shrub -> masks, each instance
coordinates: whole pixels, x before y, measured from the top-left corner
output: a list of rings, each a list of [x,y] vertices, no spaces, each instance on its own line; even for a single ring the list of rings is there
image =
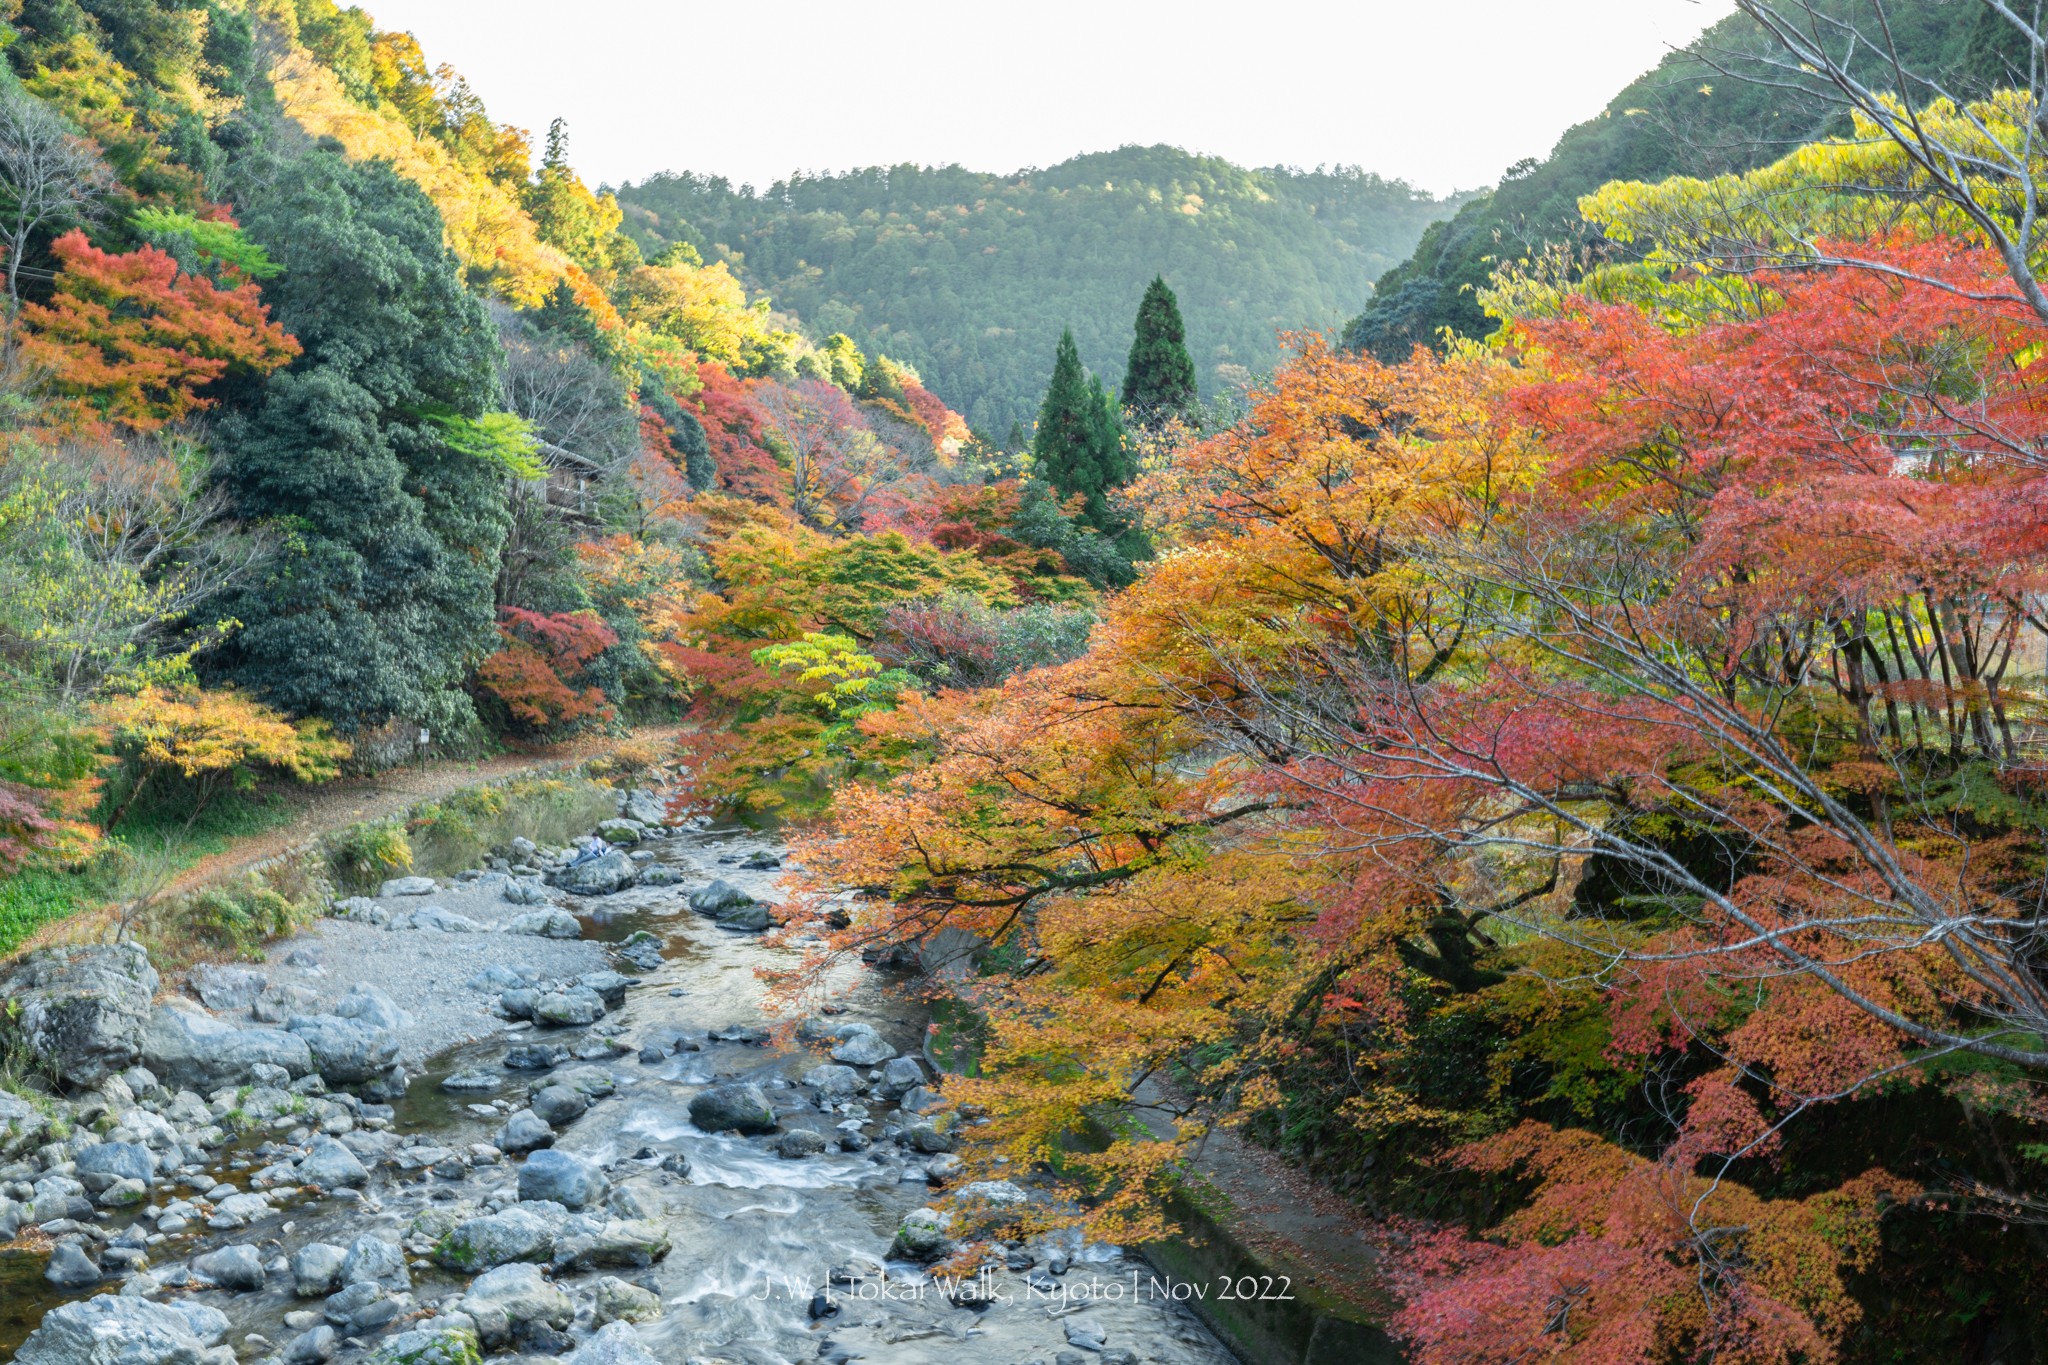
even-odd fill
[[[909,671],[929,684],[970,688],[994,686],[1013,674],[1068,661],[1084,651],[1095,616],[1081,608],[1039,603],[1002,610],[965,595],[920,598],[893,604],[882,613],[874,648],[879,659]]]
[[[411,871],[414,859],[405,826],[395,821],[383,821],[350,826],[334,836],[328,861],[335,880],[341,887],[353,891],[374,890],[381,881]]]

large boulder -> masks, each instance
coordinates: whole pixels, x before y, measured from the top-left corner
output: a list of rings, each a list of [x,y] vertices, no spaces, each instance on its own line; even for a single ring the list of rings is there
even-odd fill
[[[557,1328],[566,1327],[575,1317],[575,1306],[562,1290],[545,1279],[539,1266],[531,1263],[515,1262],[501,1265],[485,1272],[473,1281],[462,1301],[462,1310],[478,1320],[481,1328],[485,1313],[500,1312],[512,1325],[538,1321]]]
[[[399,1043],[395,1033],[362,1021],[333,1014],[295,1015],[287,1022],[287,1031],[303,1040],[310,1051],[311,1066],[331,1085],[348,1085],[364,1083],[385,1072],[397,1062]]]
[[[750,901],[744,904],[733,906],[717,913],[713,922],[720,928],[740,932],[761,932],[770,928],[773,922],[770,906],[757,901]]]
[[[605,1276],[598,1281],[593,1315],[595,1324],[601,1327],[612,1322],[639,1322],[655,1320],[663,1315],[663,1302],[657,1294],[614,1276]]]
[[[147,1186],[154,1183],[156,1168],[155,1158],[147,1147],[139,1143],[107,1142],[79,1151],[74,1158],[75,1176],[87,1190],[97,1193],[122,1180],[136,1180]]]
[[[531,1210],[514,1206],[497,1213],[461,1222],[437,1243],[432,1254],[437,1263],[448,1269],[471,1273],[512,1262],[546,1262],[554,1252],[556,1224]]]
[[[925,1263],[937,1261],[952,1253],[954,1244],[950,1235],[950,1216],[927,1207],[914,1210],[904,1216],[890,1250],[890,1254]]]
[[[830,1054],[834,1060],[855,1067],[873,1067],[896,1056],[896,1049],[882,1038],[873,1028],[865,1025],[854,1025],[845,1031],[840,1042],[832,1048]]]
[[[590,1219],[572,1220],[570,1231],[557,1239],[552,1265],[556,1273],[600,1268],[643,1268],[666,1256],[671,1248],[671,1241],[663,1223],[650,1219],[614,1219],[589,1227]]]
[[[342,1018],[353,1019],[372,1027],[395,1031],[410,1027],[414,1021],[410,1013],[399,1007],[389,994],[373,983],[359,982],[334,1006],[333,1014]]]
[[[636,819],[620,817],[600,822],[596,829],[597,834],[611,844],[628,847],[639,844],[646,833],[646,824]]]
[[[135,1063],[142,1055],[142,1042],[160,980],[141,945],[132,943],[48,948],[31,953],[0,974],[0,999],[8,1002],[6,1029],[48,1070],[72,1086],[93,1087]]]
[[[348,1250],[341,1269],[341,1278],[344,1285],[374,1283],[388,1290],[409,1289],[411,1282],[404,1252],[398,1244],[384,1240],[372,1234],[366,1233],[357,1237]]]
[[[518,1191],[521,1201],[552,1201],[572,1210],[580,1210],[602,1200],[609,1186],[606,1177],[596,1164],[566,1152],[551,1148],[533,1151],[525,1160],[519,1172]]]
[[[202,963],[193,967],[187,974],[187,983],[192,992],[210,1011],[229,1011],[249,1009],[268,985],[268,979],[262,974],[245,967],[208,963]]]
[[[652,790],[641,788],[628,792],[621,803],[621,814],[628,819],[650,826],[658,826],[668,823],[669,817],[666,801]]]
[[[634,885],[636,868],[629,854],[616,850],[611,850],[596,857],[576,863],[555,873],[552,880],[556,888],[574,895],[593,896],[609,895]]]
[[[369,1180],[369,1172],[355,1154],[331,1137],[320,1134],[313,1139],[306,1156],[298,1162],[297,1177],[301,1182],[327,1190],[361,1186]]]
[[[347,1254],[343,1248],[328,1243],[306,1243],[290,1255],[288,1266],[293,1282],[294,1293],[301,1297],[320,1297],[330,1294],[340,1287],[340,1278]]]
[[[597,991],[587,986],[572,985],[566,988],[542,994],[535,1001],[533,1013],[535,1020],[545,1026],[568,1027],[588,1025],[603,1017],[607,1011],[603,999]]]
[[[230,1291],[244,1292],[262,1289],[266,1277],[262,1258],[256,1246],[245,1244],[232,1244],[194,1257],[190,1264],[193,1273],[208,1282]]]
[[[582,937],[581,925],[574,915],[561,909],[550,907],[521,912],[506,923],[504,932],[567,940]]]
[[[532,1113],[553,1128],[563,1127],[581,1117],[589,1109],[589,1097],[569,1085],[553,1084],[544,1087],[534,1093],[529,1103]]]
[[[775,1113],[761,1087],[751,1083],[732,1083],[708,1087],[693,1097],[688,1105],[692,1122],[700,1129],[710,1132],[737,1130],[744,1133],[761,1133],[771,1131],[777,1126]]]
[[[435,881],[431,877],[419,876],[408,876],[399,878],[386,880],[380,885],[379,897],[423,896],[431,894],[437,889]]]
[[[52,1307],[14,1356],[15,1365],[234,1365],[232,1349],[216,1344],[229,1326],[225,1314],[194,1304],[167,1306],[140,1297],[105,1295]]]
[[[715,917],[755,904],[754,899],[745,892],[723,879],[713,881],[710,885],[690,894],[688,901],[690,908],[698,913]]]
[[[295,1079],[313,1071],[313,1058],[306,1042],[284,1031],[266,1028],[239,1029],[175,999],[151,1011],[142,1037],[141,1058],[166,1086],[203,1092],[248,1083],[257,1064],[277,1065]]]

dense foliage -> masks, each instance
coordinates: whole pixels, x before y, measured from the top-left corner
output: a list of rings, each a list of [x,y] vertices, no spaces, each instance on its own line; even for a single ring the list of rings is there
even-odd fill
[[[844,332],[862,345],[909,361],[981,431],[999,440],[1015,425],[1027,429],[1049,377],[1053,344],[1070,327],[1085,359],[1118,387],[1132,308],[1150,279],[1163,270],[1189,312],[1188,342],[1206,394],[1231,386],[1219,366],[1261,372],[1278,360],[1278,330],[1336,325],[1368,290],[1370,281],[1398,261],[1447,202],[1354,168],[1251,170],[1162,146],[1121,148],[1003,177],[949,167],[874,167],[836,175],[799,175],[761,191],[690,173],[663,174],[619,190],[628,230],[647,250],[686,241],[707,259],[724,259],[819,332]]]

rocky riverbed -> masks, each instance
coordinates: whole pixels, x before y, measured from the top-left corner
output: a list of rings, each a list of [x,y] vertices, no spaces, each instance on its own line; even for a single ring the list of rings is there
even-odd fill
[[[610,850],[512,848],[451,880],[397,879],[247,967],[209,968],[167,983],[133,945],[45,951],[0,971],[14,1039],[57,1092],[28,1099],[0,1094],[0,1359],[28,1365],[465,1364],[486,1357],[584,1365],[799,1362],[1219,1365],[1230,1357],[1134,1257],[1068,1240],[1007,1246],[966,1279],[933,1274],[961,1227],[937,1206],[953,1194],[986,1204],[1040,1197],[1027,1177],[964,1186],[954,1148],[961,1122],[918,1050],[925,1020],[876,976],[848,977],[838,1013],[805,1020],[787,1048],[770,1039],[757,970],[778,956],[759,936],[777,892],[781,849],[747,832],[666,827],[652,794],[634,793],[599,831]]]

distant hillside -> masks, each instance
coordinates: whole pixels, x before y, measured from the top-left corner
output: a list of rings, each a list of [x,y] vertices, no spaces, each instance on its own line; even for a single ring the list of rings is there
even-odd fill
[[[1252,170],[1162,145],[1081,156],[1052,167],[1002,176],[949,167],[877,167],[826,176],[799,176],[758,193],[690,173],[667,173],[618,191],[628,230],[651,256],[669,242],[689,241],[709,260],[725,259],[819,336],[844,330],[865,348],[909,362],[980,430],[1000,439],[1014,421],[1029,427],[1048,376],[1059,331],[1073,327],[1085,361],[1111,382],[1119,378],[1144,284],[1161,271],[1178,293],[1205,391],[1214,387],[1220,364],[1265,369],[1279,356],[1276,333],[1286,329],[1335,327],[1381,274],[1412,249],[1427,224],[1456,205],[1360,170]]]
[[[1410,258],[1384,276],[1344,333],[1346,344],[1392,360],[1435,340],[1443,327],[1469,337],[1493,330],[1473,292],[1486,283],[1496,261],[1528,254],[1550,241],[1590,246],[1596,240],[1576,212],[1579,197],[1612,180],[1715,174],[1749,169],[1776,159],[1797,145],[1842,129],[1832,107],[1801,98],[1781,84],[1764,85],[1730,77],[1717,67],[1742,68],[1742,54],[1767,50],[1765,34],[1740,13],[1722,21],[1615,95],[1595,116],[1567,131],[1547,158],[1518,163],[1493,191],[1470,197],[1453,217],[1430,226]],[[1985,6],[1958,6],[1950,0],[1890,0],[1886,8],[1897,49],[1912,70],[1944,76],[1960,92],[1983,90],[2013,61],[2024,70],[2024,51],[2009,51],[2011,30]],[[1867,0],[1824,0],[1824,8],[1867,23],[1871,13]]]

